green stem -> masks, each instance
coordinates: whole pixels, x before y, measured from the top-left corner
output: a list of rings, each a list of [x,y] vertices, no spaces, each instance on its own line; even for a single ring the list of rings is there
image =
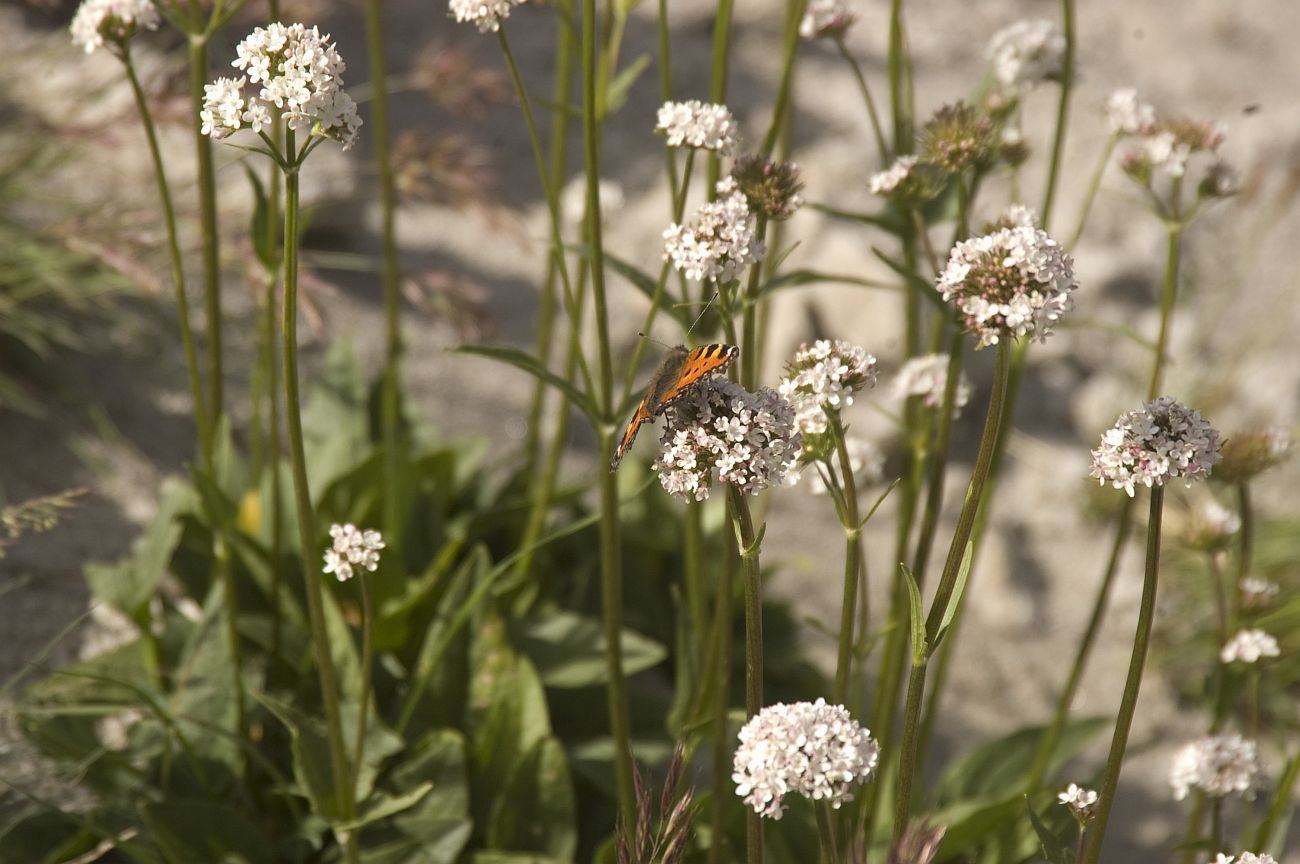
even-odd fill
[[[820,860],[832,864],[839,864],[841,858],[836,840],[832,815],[827,804],[823,801],[814,802],[814,808],[820,845]]]
[[[759,284],[763,268],[756,264],[750,267],[742,307],[742,326],[743,340],[741,346],[741,385],[752,391],[756,388],[757,360],[759,355],[757,329],[757,314],[759,303]],[[755,235],[761,242],[766,239],[768,220],[766,216],[761,213],[756,216]]]
[[[881,168],[887,167],[889,160],[889,151],[884,135],[873,96],[860,65],[847,49],[842,37],[837,37],[835,40],[838,51],[849,66],[853,73],[868,112],[877,147]]]
[[[1180,252],[1182,232],[1181,223],[1167,223],[1167,255],[1161,294],[1160,317],[1160,326],[1155,351],[1154,365],[1148,391],[1147,399],[1151,400],[1160,395],[1163,382],[1172,313],[1177,297]]]
[[[786,19],[784,25],[783,65],[771,122],[763,140],[760,152],[765,156],[770,156],[775,148],[789,110],[794,77],[794,70],[800,36],[799,25],[805,10],[807,0],[788,0]]]
[[[747,499],[733,484],[727,484],[728,499],[739,546],[742,577],[744,586],[745,630],[745,689],[746,717],[754,717],[763,707],[762,587],[759,554],[759,538],[755,531]],[[761,818],[751,810],[746,810],[747,864],[760,864],[763,860],[763,842]]]
[[[1290,758],[1279,782],[1264,820],[1258,828],[1253,846],[1262,852],[1272,846],[1274,842],[1273,833],[1291,806],[1291,792],[1300,776],[1300,753]]]
[[[888,68],[894,139],[893,154],[898,155],[912,152],[912,123],[909,107],[907,79],[909,75],[907,68],[909,62],[903,20],[903,0],[891,0],[890,5]]]
[[[209,83],[208,66],[208,34],[189,35],[189,63],[193,126],[196,148],[204,295],[205,299],[209,401],[207,415],[211,435],[223,411],[223,365],[219,241],[215,173],[211,139],[202,133],[199,115],[205,101],[204,88]]]
[[[710,101],[717,104],[725,104],[727,96],[728,75],[731,29],[733,14],[734,0],[718,0],[714,23],[710,88]],[[720,160],[717,151],[709,151],[707,165],[708,193],[711,200],[720,175]]]
[[[950,338],[946,383],[938,419],[938,427],[930,460],[927,494],[918,536],[912,571],[920,587],[924,585],[927,566],[942,509],[946,469],[956,411],[956,394],[963,368],[965,336],[959,328],[954,328]]]
[[[734,741],[731,737],[728,720],[730,704],[730,673],[732,661],[732,621],[734,601],[734,581],[736,560],[734,533],[728,533],[724,540],[725,553],[717,584],[709,659],[711,663],[705,680],[712,682],[714,700],[713,704],[714,742],[714,777],[728,777]],[[725,825],[729,802],[726,794],[714,794],[711,818],[712,835],[715,839],[710,848],[709,864],[719,864],[728,858],[724,857],[727,845]],[[697,511],[702,513],[702,507],[696,507]]]
[[[845,544],[844,579],[835,681],[833,693],[834,701],[843,705],[846,700],[852,675],[854,636],[854,619],[860,589],[865,596],[866,587],[859,588],[862,554],[860,519],[856,483],[849,458],[842,421],[837,410],[823,406],[835,444],[843,482]]]
[[[295,161],[285,175],[284,240],[284,282],[281,321],[285,411],[304,580],[313,645],[326,721],[332,776],[341,818],[352,819],[354,802],[342,729],[338,688],[325,621],[323,589],[319,572],[313,565],[317,545],[316,525],[307,474],[300,407],[296,328],[297,318],[298,260],[299,163]],[[356,861],[354,833],[347,839],[348,862]],[[286,132],[286,153],[295,154],[294,131]]]
[[[1060,91],[1054,136],[1044,197],[1041,211],[1042,227],[1048,231],[1059,176],[1068,124],[1069,105],[1074,81],[1074,60],[1076,45],[1075,0],[1062,0],[1063,33],[1065,44],[1062,60]]]
[[[1159,565],[1162,514],[1164,491],[1162,486],[1154,486],[1151,492],[1144,585],[1129,670],[1104,774],[1094,819],[1085,846],[1083,864],[1096,864],[1100,861],[1102,845],[1110,813],[1113,806],[1130,729],[1137,702],[1154,615]]]
[[[1109,139],[1095,168],[1089,183],[1074,230],[1067,245],[1067,249],[1074,249],[1077,245],[1085,228],[1087,220],[1099,189],[1108,163],[1118,142],[1118,137],[1113,135]]]
[[[373,647],[373,627],[374,617],[369,582],[366,573],[362,572],[357,575],[362,602],[362,646],[361,685],[358,703],[358,711],[353,763],[355,767],[352,796],[354,801],[359,793],[358,787],[362,769],[372,686]]]
[[[1241,586],[1242,582],[1251,576],[1253,562],[1254,526],[1253,509],[1251,503],[1249,480],[1241,480],[1236,485],[1239,515],[1241,522],[1238,551],[1236,580],[1230,595],[1234,599],[1229,608],[1229,628],[1233,630],[1238,626]]]
[[[996,368],[978,454],[942,573],[925,624],[927,644],[933,645],[945,618],[956,584],[961,562],[971,535],[982,498],[982,490],[988,475],[1000,430],[1010,362],[1010,340],[1005,338],[998,342]],[[913,666],[909,681],[900,760],[893,841],[897,844],[905,830],[910,816],[912,787],[917,765],[920,719],[926,667],[923,662]]]
[[[283,511],[283,493],[279,469],[282,453],[279,407],[279,387],[277,339],[278,323],[276,309],[278,277],[277,269],[268,268],[264,298],[265,317],[266,367],[265,373],[268,395],[268,460],[270,489],[271,643],[271,658],[277,662],[281,656],[282,620],[281,598],[284,583],[282,515]],[[281,172],[273,169],[269,172],[267,200],[266,239],[267,249],[281,250],[279,207],[281,192]],[[280,21],[280,0],[268,0],[269,21]],[[283,131],[277,123],[271,130],[273,143],[279,151],[283,142]]]

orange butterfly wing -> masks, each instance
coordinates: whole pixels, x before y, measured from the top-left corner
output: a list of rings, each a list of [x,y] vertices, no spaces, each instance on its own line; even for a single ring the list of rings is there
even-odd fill
[[[642,400],[628,425],[611,461],[610,470],[614,471],[632,445],[641,426],[655,418],[674,402],[686,394],[705,377],[726,367],[739,353],[734,345],[712,344],[688,350],[680,346],[671,351],[652,379]]]

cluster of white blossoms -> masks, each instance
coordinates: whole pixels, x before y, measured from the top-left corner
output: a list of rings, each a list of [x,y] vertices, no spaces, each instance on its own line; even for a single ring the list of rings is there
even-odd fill
[[[809,0],[803,17],[800,23],[800,35],[806,39],[815,39],[826,38],[839,39],[856,20],[856,13],[842,0]]]
[[[705,500],[709,496],[714,474],[720,482],[730,483],[744,493],[755,494],[771,486],[780,485],[798,457],[801,440],[791,405],[772,388],[761,388],[756,394],[727,379],[710,377],[666,409],[661,453],[653,466],[664,489],[683,500]]]
[[[810,346],[803,344],[786,366],[786,377],[780,382],[779,391],[794,407],[800,432],[807,436],[827,432],[826,409],[842,411],[853,404],[854,394],[865,388],[874,386],[877,376],[877,359],[862,348],[841,340],[821,339]]]
[[[792,792],[813,800],[825,800],[835,809],[852,800],[854,789],[868,780],[878,761],[880,748],[869,732],[852,719],[847,709],[820,699],[813,703],[776,704],[764,708],[742,727],[734,756],[732,780],[737,784],[737,794],[759,815],[779,820],[785,811],[785,796]]]
[[[1122,88],[1113,91],[1107,100],[1105,111],[1107,122],[1113,135],[1147,135],[1155,129],[1156,117],[1154,106],[1140,98],[1135,88]]]
[[[920,397],[922,403],[926,408],[935,409],[941,407],[947,382],[947,373],[950,357],[946,354],[930,354],[912,358],[906,362],[896,375],[893,384],[893,393],[896,400],[903,401],[912,396]],[[963,407],[969,402],[972,387],[963,369],[959,377],[954,396],[955,416],[959,415]]]
[[[220,78],[205,87],[204,106],[200,113],[203,133],[219,140],[246,126],[259,134],[282,117],[290,130],[320,135],[339,141],[345,150],[354,145],[361,122],[354,101],[343,89],[342,74],[347,67],[328,35],[321,35],[316,27],[308,28],[299,23],[286,25],[278,22],[256,29],[237,46],[237,58],[231,64],[244,73],[242,78]],[[246,85],[261,85],[257,93],[244,99]]]
[[[1082,823],[1086,822],[1092,818],[1094,808],[1098,800],[1098,793],[1094,790],[1088,790],[1071,782],[1065,791],[1058,794],[1058,801],[1069,808],[1076,819]]]
[[[499,30],[502,21],[509,17],[514,7],[521,4],[524,0],[449,0],[449,14],[460,23],[474,23],[480,33],[495,32]]]
[[[373,530],[362,530],[350,524],[333,524],[330,529],[332,544],[324,554],[324,573],[334,573],[339,582],[348,581],[358,571],[374,572],[378,566],[380,558],[380,552],[385,546],[380,532]]]
[[[1224,197],[1234,194],[1240,185],[1236,170],[1218,155],[1218,150],[1225,139],[1225,128],[1216,122],[1180,119],[1148,121],[1142,116],[1135,124],[1139,130],[1132,145],[1120,157],[1121,168],[1136,182],[1149,187],[1160,174],[1171,180],[1180,180],[1188,175],[1193,159],[1199,159],[1201,177],[1197,186],[1199,194],[1210,197]]]
[[[1252,664],[1264,657],[1280,657],[1280,650],[1277,640],[1263,629],[1246,629],[1237,633],[1221,649],[1220,658],[1223,663],[1238,662]]]
[[[1243,852],[1236,856],[1229,855],[1222,853],[1217,853],[1214,864],[1278,864],[1275,858],[1268,854],[1258,854],[1250,852]]]
[[[853,474],[856,488],[860,490],[881,481],[884,475],[885,455],[872,441],[856,436],[846,435],[844,444],[848,455],[849,467]],[[830,491],[824,478],[818,469],[811,465],[804,465],[799,470],[791,472],[788,478],[788,486],[799,484],[807,473],[814,477],[808,488],[813,495],[828,495]]]
[[[1249,608],[1258,608],[1270,605],[1280,592],[1280,586],[1276,583],[1268,580],[1251,577],[1247,577],[1239,582],[1239,587],[1243,606]]]
[[[738,125],[725,105],[706,103],[696,100],[680,102],[666,102],[658,109],[656,132],[665,134],[667,146],[704,149],[724,154],[728,153],[735,147],[738,137]]]
[[[919,156],[908,154],[897,157],[890,167],[880,172],[875,173],[869,180],[869,190],[873,195],[889,196],[898,190],[910,177],[913,169],[919,161]]]
[[[73,43],[89,53],[108,44],[116,46],[124,43],[142,29],[156,30],[160,22],[160,15],[153,0],[84,0],[78,8],[70,25],[70,31]]]
[[[755,221],[747,200],[734,178],[728,176],[719,181],[716,187],[716,200],[702,204],[687,225],[672,224],[663,234],[665,241],[665,258],[671,258],[673,265],[690,279],[726,282],[736,278],[743,267],[761,262],[765,249],[755,230]]]
[[[1051,236],[1037,228],[1018,225],[964,240],[954,247],[936,286],[944,300],[955,304],[967,330],[978,337],[977,348],[996,344],[1003,338],[1027,336],[1038,341],[1044,341],[1053,323],[1072,307],[1071,293],[1077,286],[1073,271],[1073,260]]]
[[[1005,87],[1027,90],[1045,81],[1061,79],[1066,43],[1064,36],[1053,22],[1040,19],[1019,21],[995,33],[989,44],[988,52],[996,80]]]
[[[1256,742],[1234,733],[1207,736],[1187,744],[1176,753],[1172,764],[1169,779],[1175,800],[1183,800],[1192,789],[1197,789],[1212,797],[1223,797],[1230,794],[1250,795],[1259,770]]]
[[[1143,405],[1139,410],[1124,413],[1112,428],[1103,433],[1099,447],[1092,451],[1093,463],[1091,474],[1103,485],[1109,482],[1114,488],[1123,488],[1131,498],[1135,493],[1135,487],[1140,484],[1150,488],[1174,477],[1184,477],[1189,481],[1206,478],[1220,458],[1219,433],[1195,411],[1169,397],[1160,397]]]

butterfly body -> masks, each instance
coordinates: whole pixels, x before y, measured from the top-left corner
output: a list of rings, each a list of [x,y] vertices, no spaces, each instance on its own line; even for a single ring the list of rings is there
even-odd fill
[[[676,401],[688,393],[702,380],[726,367],[740,353],[735,346],[716,343],[691,349],[681,346],[673,347],[665,357],[649,382],[645,395],[629,423],[611,461],[610,472],[616,469],[644,423],[651,422]]]

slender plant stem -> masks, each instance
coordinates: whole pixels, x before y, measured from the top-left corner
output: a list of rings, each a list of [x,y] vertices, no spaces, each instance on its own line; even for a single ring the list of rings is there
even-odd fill
[[[206,314],[208,407],[206,417],[214,430],[223,411],[223,366],[219,238],[215,173],[211,139],[202,133],[199,115],[205,99],[205,87],[208,83],[208,33],[191,33],[188,40],[191,99],[196,150],[205,309]]]
[[[988,475],[999,434],[1010,363],[1010,339],[1002,339],[997,346],[997,358],[993,384],[978,453],[945,563],[925,624],[927,645],[934,644],[944,620],[955,588],[959,571],[982,499],[982,490]],[[926,665],[921,662],[913,664],[909,680],[900,759],[893,840],[896,844],[901,839],[909,820],[911,807],[911,792],[917,765],[920,717],[925,679]]]
[[[759,554],[759,537],[755,532],[747,499],[734,485],[728,484],[728,499],[737,537],[744,588],[745,630],[745,689],[746,717],[752,717],[761,710],[763,701],[762,587]],[[763,842],[761,818],[755,812],[746,809],[746,864],[760,864],[763,860]]]
[[[338,688],[325,621],[324,596],[320,575],[312,563],[317,543],[315,518],[307,474],[300,407],[296,327],[297,322],[299,173],[300,162],[294,161],[285,174],[283,307],[281,315],[285,411],[304,580],[314,651],[325,714],[333,780],[341,818],[352,819],[354,802],[342,729]],[[353,831],[344,847],[350,863],[356,860],[355,835]],[[295,134],[289,130],[286,134],[286,151],[292,159],[295,152]]]
[[[1236,579],[1230,596],[1233,600],[1229,607],[1229,616],[1228,627],[1234,630],[1237,626],[1240,605],[1239,598],[1243,581],[1250,577],[1253,563],[1254,531],[1255,523],[1248,480],[1241,480],[1236,485],[1238,508],[1241,525],[1238,535],[1239,539]]]
[[[742,326],[743,340],[741,344],[741,385],[752,391],[756,387],[758,348],[757,313],[760,299],[759,294],[759,287],[762,271],[761,266],[753,265],[749,270],[743,302],[742,317]],[[755,235],[761,241],[765,238],[768,226],[768,218],[761,213],[756,216]]]
[[[358,701],[353,764],[353,801],[360,794],[359,785],[362,769],[372,687],[372,672],[374,648],[373,629],[374,618],[369,581],[366,573],[362,572],[357,577],[362,603],[362,646],[361,685]]]
[[[1085,846],[1083,864],[1097,864],[1100,860],[1103,841],[1110,813],[1113,806],[1130,729],[1137,702],[1154,615],[1158,575],[1164,490],[1160,485],[1151,489],[1144,584],[1129,670],[1104,774],[1094,819]]]
[[[1281,821],[1291,806],[1291,793],[1300,775],[1300,754],[1291,756],[1281,777],[1269,807],[1266,817],[1257,830],[1253,847],[1262,852],[1271,847],[1274,841],[1273,835]]]
[[[929,464],[930,473],[925,504],[918,536],[912,571],[919,586],[924,586],[926,579],[925,575],[942,508],[946,469],[956,411],[956,395],[964,363],[965,336],[959,328],[954,328],[950,338],[946,383],[938,419],[938,427]]]
[[[278,331],[277,306],[278,268],[268,268],[264,298],[266,355],[266,375],[268,395],[268,459],[270,491],[271,620],[271,658],[280,659],[283,623],[281,601],[284,580],[282,515],[283,511],[283,493],[279,468],[282,455],[279,397],[278,353],[276,335]],[[273,169],[269,172],[267,197],[266,248],[280,252],[281,248],[279,206],[281,198],[281,172]],[[280,0],[268,0],[269,21],[280,21]],[[271,130],[273,142],[279,150],[283,142],[283,131],[277,123]]]
[[[894,139],[893,154],[898,155],[912,152],[912,120],[909,108],[908,89],[906,79],[910,77],[907,67],[909,63],[903,20],[903,0],[891,0],[890,5],[888,68]]]
[[[1164,372],[1167,361],[1167,349],[1170,331],[1170,321],[1177,296],[1181,240],[1183,228],[1180,223],[1169,223],[1167,235],[1167,256],[1161,295],[1160,318],[1160,326],[1156,344],[1154,364],[1147,396],[1148,400],[1157,398],[1161,392]]]
[[[794,77],[794,71],[799,41],[799,24],[803,16],[808,0],[788,0],[786,17],[784,25],[783,65],[771,122],[763,140],[760,151],[765,156],[770,156],[774,151],[784,125],[790,106]]]
[[[1073,250],[1077,245],[1084,230],[1107,166],[1115,148],[1118,142],[1118,136],[1112,135],[1108,140],[1098,161],[1091,178],[1080,210],[1074,230],[1067,245],[1067,249]]]
[[[673,93],[671,62],[671,33],[668,10],[668,0],[658,0],[658,13],[656,22],[658,43],[658,67],[660,82],[660,99],[662,103],[671,102]],[[665,148],[667,176],[671,193],[676,199],[678,187],[678,179],[674,148]]]
[[[824,407],[832,437],[835,442],[843,484],[845,544],[844,584],[842,598],[835,682],[833,693],[834,701],[843,704],[846,700],[852,675],[854,636],[854,619],[860,589],[865,594],[866,588],[859,585],[862,555],[860,519],[856,485],[845,439],[845,430],[837,409]]]
[[[1065,45],[1062,57],[1061,77],[1057,116],[1041,215],[1043,229],[1048,230],[1050,223],[1067,133],[1069,109],[1075,73],[1074,64],[1076,45],[1076,20],[1074,0],[1062,0],[1063,34]]]
[[[835,836],[834,822],[828,806],[824,801],[818,801],[814,803],[814,808],[820,845],[820,860],[832,864],[839,864],[841,858]]]
[[[710,101],[719,104],[725,104],[727,96],[729,61],[734,0],[718,0],[714,22],[710,87]],[[708,193],[711,199],[720,175],[720,160],[717,151],[710,151],[707,163]]]
[[[889,160],[889,151],[874,100],[861,66],[849,51],[841,35],[834,40],[839,52],[852,71],[868,112],[874,136],[876,141],[880,166],[885,167]]]
[[[705,679],[713,685],[714,777],[728,777],[733,742],[731,738],[728,720],[730,704],[730,675],[732,660],[732,622],[734,602],[734,580],[737,561],[734,533],[726,533],[724,541],[725,552],[717,583],[711,644],[708,657],[711,664]],[[730,859],[725,856],[727,844],[725,827],[729,801],[727,795],[714,793],[711,817],[712,835],[715,839],[710,848],[709,864],[717,864]]]

